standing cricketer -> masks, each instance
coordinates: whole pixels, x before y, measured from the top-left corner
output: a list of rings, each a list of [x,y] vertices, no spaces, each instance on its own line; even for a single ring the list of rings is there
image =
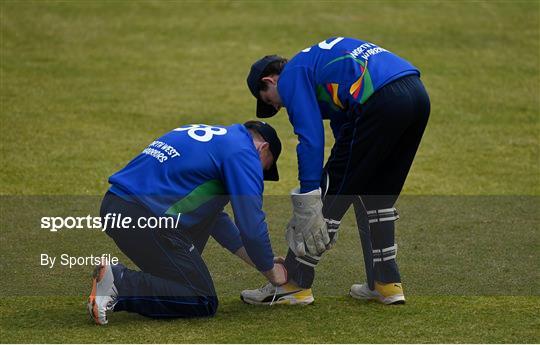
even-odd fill
[[[420,79],[420,71],[406,60],[373,43],[351,38],[336,37],[328,39],[301,51],[289,61],[276,55],[266,56],[254,63],[247,79],[248,88],[257,99],[257,116],[265,118],[274,115],[284,106],[299,142],[297,148],[300,188],[292,192],[293,216],[287,228],[288,252],[285,263],[289,276],[289,284],[276,288],[269,285],[261,289],[243,291],[241,297],[245,302],[265,305],[269,295],[278,289],[279,295],[301,295],[295,302],[303,305],[313,301],[311,289],[314,278],[314,270],[324,251],[332,246],[336,239],[341,219],[352,203],[357,211],[364,210],[367,229],[361,229],[361,237],[370,241],[364,249],[369,284],[353,284],[350,290],[350,296],[361,299],[375,299],[386,304],[405,303],[396,257],[395,231],[394,222],[399,217],[394,206],[401,191],[427,124],[430,111],[430,100]],[[329,120],[335,140],[329,159],[323,169],[324,129],[322,120]]]
[[[277,181],[279,177],[276,164],[281,150],[281,143],[275,130],[268,124],[258,121],[226,126],[191,125],[177,128],[152,142],[124,168],[109,178],[111,185],[102,202],[100,216],[130,217],[134,222],[121,228],[118,224],[106,230],[122,252],[128,256],[142,271],[134,271],[122,265],[99,265],[95,271],[88,306],[89,313],[97,324],[106,324],[108,311],[128,311],[155,318],[168,318],[212,316],[216,313],[218,302],[211,277],[201,255],[209,236],[213,237],[224,247],[258,269],[272,284],[279,285],[286,282],[286,272],[282,264],[275,263],[262,206],[263,179]],[[177,221],[176,226],[144,227],[157,218]],[[223,211],[225,205],[231,202],[235,223]]]

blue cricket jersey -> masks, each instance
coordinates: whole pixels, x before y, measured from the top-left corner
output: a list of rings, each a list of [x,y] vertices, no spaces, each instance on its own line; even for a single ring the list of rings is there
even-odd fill
[[[278,80],[278,91],[284,106],[287,110],[290,121],[299,140],[297,148],[300,184],[302,193],[319,187],[324,157],[324,127],[321,119],[329,119],[335,137],[339,131],[340,126],[346,121],[348,112],[365,103],[374,92],[391,82],[406,75],[419,74],[419,70],[407,61],[381,47],[371,43],[352,38],[336,37],[327,40],[301,51],[286,64]]]
[[[129,200],[134,199],[145,206],[157,216],[169,215],[174,216],[180,214],[180,226],[190,227],[199,223],[208,217],[218,216],[219,228],[212,231],[212,235],[224,246],[234,252],[243,245],[251,259],[260,271],[267,271],[273,267],[273,255],[262,205],[263,183],[263,172],[259,156],[248,131],[243,125],[235,124],[228,127],[200,125],[190,125],[177,128],[157,139],[149,145],[125,167],[110,177],[111,192]],[[235,217],[235,225],[223,211],[223,208],[230,201]]]

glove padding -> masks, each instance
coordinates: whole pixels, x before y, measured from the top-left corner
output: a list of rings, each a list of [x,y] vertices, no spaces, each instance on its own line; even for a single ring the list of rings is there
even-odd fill
[[[335,245],[337,241],[339,233],[339,229],[340,223],[341,222],[330,219],[325,219],[327,226],[328,232],[331,239],[328,245],[327,246],[327,250],[328,250],[332,249]],[[332,235],[333,232],[333,237]]]
[[[303,256],[307,254],[314,255],[320,255],[326,250],[330,240],[328,233],[327,226],[322,214],[322,209],[321,190],[319,189],[303,194],[299,193],[299,189],[296,189],[291,192],[291,196],[293,208],[293,215],[287,226],[286,237],[290,249],[298,256]]]

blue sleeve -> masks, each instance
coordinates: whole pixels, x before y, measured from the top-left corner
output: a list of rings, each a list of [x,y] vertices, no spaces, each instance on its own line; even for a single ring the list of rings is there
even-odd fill
[[[297,148],[299,175],[300,185],[302,193],[308,192],[319,187],[323,167],[324,153],[324,128],[320,111],[315,94],[315,86],[308,69],[300,66],[295,66],[283,72],[278,81],[278,90],[283,104],[287,109],[290,121],[299,140]]]
[[[226,188],[229,194],[234,215],[236,225],[239,231],[242,241],[247,253],[259,271],[266,271],[272,269],[273,265],[273,253],[270,241],[264,212],[262,211],[263,177],[262,169],[260,161],[255,151],[247,148],[228,157],[223,161],[223,172]]]
[[[229,217],[225,212],[221,212],[215,221],[210,230],[210,235],[222,246],[234,254],[239,249],[243,246],[239,230]]]

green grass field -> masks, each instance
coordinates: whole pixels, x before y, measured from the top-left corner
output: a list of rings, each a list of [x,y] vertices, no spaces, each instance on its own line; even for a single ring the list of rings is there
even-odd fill
[[[237,343],[305,343],[332,342],[355,343],[464,343],[540,343],[539,299],[540,191],[540,1],[482,2],[448,1],[355,1],[282,1],[134,2],[120,1],[40,2],[0,0],[0,125],[1,154],[0,177],[0,342]],[[84,305],[89,288],[89,268],[47,269],[38,265],[40,252],[82,255],[112,252],[125,259],[108,238],[97,232],[45,232],[38,227],[40,216],[84,215],[98,212],[99,198],[108,188],[107,179],[158,135],[187,122],[226,124],[254,118],[255,103],[244,82],[252,61],[271,52],[290,57],[307,46],[337,34],[370,40],[412,61],[420,70],[432,102],[431,119],[399,203],[401,217],[398,226],[399,260],[408,301],[405,306],[389,307],[357,301],[346,296],[350,285],[363,280],[362,260],[352,214],[346,216],[337,246],[321,263],[314,288],[315,306],[258,308],[240,303],[239,291],[263,284],[261,276],[211,241],[204,254],[220,297],[219,313],[212,319],[157,321],[126,313],[114,313],[107,328],[94,326],[88,319]],[[290,214],[288,193],[296,184],[295,138],[284,111],[269,121],[278,131],[285,146],[280,161],[280,183],[267,183],[265,204],[274,250],[281,255],[286,247],[282,232]],[[327,150],[333,143],[328,130]]]

